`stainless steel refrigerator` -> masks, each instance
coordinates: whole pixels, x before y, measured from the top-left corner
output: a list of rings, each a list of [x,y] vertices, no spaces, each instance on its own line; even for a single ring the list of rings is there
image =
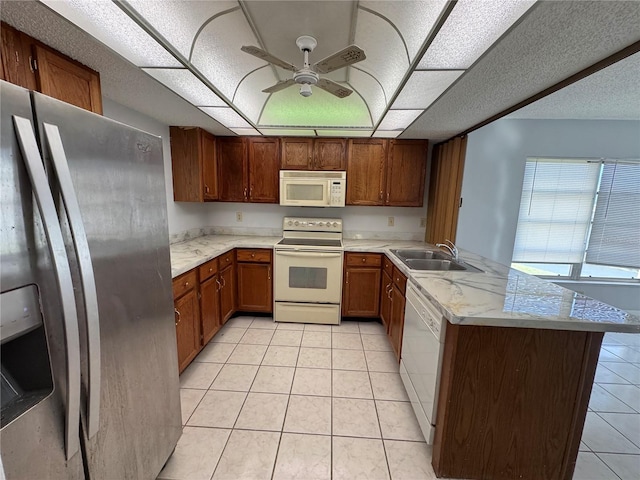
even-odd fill
[[[0,81],[0,216],[0,334],[2,423],[0,434],[2,466],[7,479],[133,479],[155,478],[172,452],[181,434],[178,370],[172,296],[162,145],[160,138],[34,92]]]

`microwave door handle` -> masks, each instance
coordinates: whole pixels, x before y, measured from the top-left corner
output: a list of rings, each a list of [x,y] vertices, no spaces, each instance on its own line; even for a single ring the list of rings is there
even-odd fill
[[[58,127],[44,122],[45,137],[59,185],[70,227],[77,258],[82,286],[86,319],[88,370],[86,417],[87,421],[87,438],[93,438],[99,429],[99,423],[101,372],[100,331],[99,314],[94,271],[86,234],[76,193],[72,181],[67,159]]]
[[[66,460],[71,459],[79,450],[80,385],[80,356],[78,322],[70,267],[54,202],[30,120],[22,117],[13,116],[18,141],[40,213],[57,282],[61,300],[67,361],[66,384],[66,409],[65,436]]]
[[[284,256],[298,257],[321,258],[330,258],[341,257],[342,253],[338,252],[334,253],[313,252],[309,251],[277,251],[275,255]]]

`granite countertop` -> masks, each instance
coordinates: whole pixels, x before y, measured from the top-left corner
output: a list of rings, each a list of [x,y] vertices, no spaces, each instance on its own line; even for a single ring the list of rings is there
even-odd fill
[[[411,271],[390,250],[436,248],[423,242],[394,240],[365,240],[343,239],[344,251],[385,253],[396,266],[408,277],[410,284],[420,291],[442,314],[450,322],[456,324],[586,331],[608,331],[640,333],[640,317],[633,315],[550,282],[518,271],[467,251],[460,250],[460,259],[484,271],[480,272],[458,271]],[[233,235],[209,235],[171,245],[172,276],[175,277],[192,269],[209,260],[234,248],[272,248],[282,237],[241,236]]]

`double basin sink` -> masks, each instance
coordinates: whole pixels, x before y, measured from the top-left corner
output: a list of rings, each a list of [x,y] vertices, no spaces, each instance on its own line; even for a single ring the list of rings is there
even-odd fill
[[[460,260],[455,260],[449,255],[441,251],[435,250],[405,250],[400,249],[396,250],[391,250],[410,270],[433,271],[458,271],[481,272],[483,271]]]

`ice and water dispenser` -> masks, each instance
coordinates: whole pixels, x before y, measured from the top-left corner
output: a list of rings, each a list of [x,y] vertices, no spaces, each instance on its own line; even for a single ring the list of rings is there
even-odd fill
[[[0,294],[0,340],[1,386],[0,398],[1,404],[1,427],[3,427],[51,394],[53,390],[53,383],[49,355],[40,305],[38,288],[34,285],[29,285]]]

